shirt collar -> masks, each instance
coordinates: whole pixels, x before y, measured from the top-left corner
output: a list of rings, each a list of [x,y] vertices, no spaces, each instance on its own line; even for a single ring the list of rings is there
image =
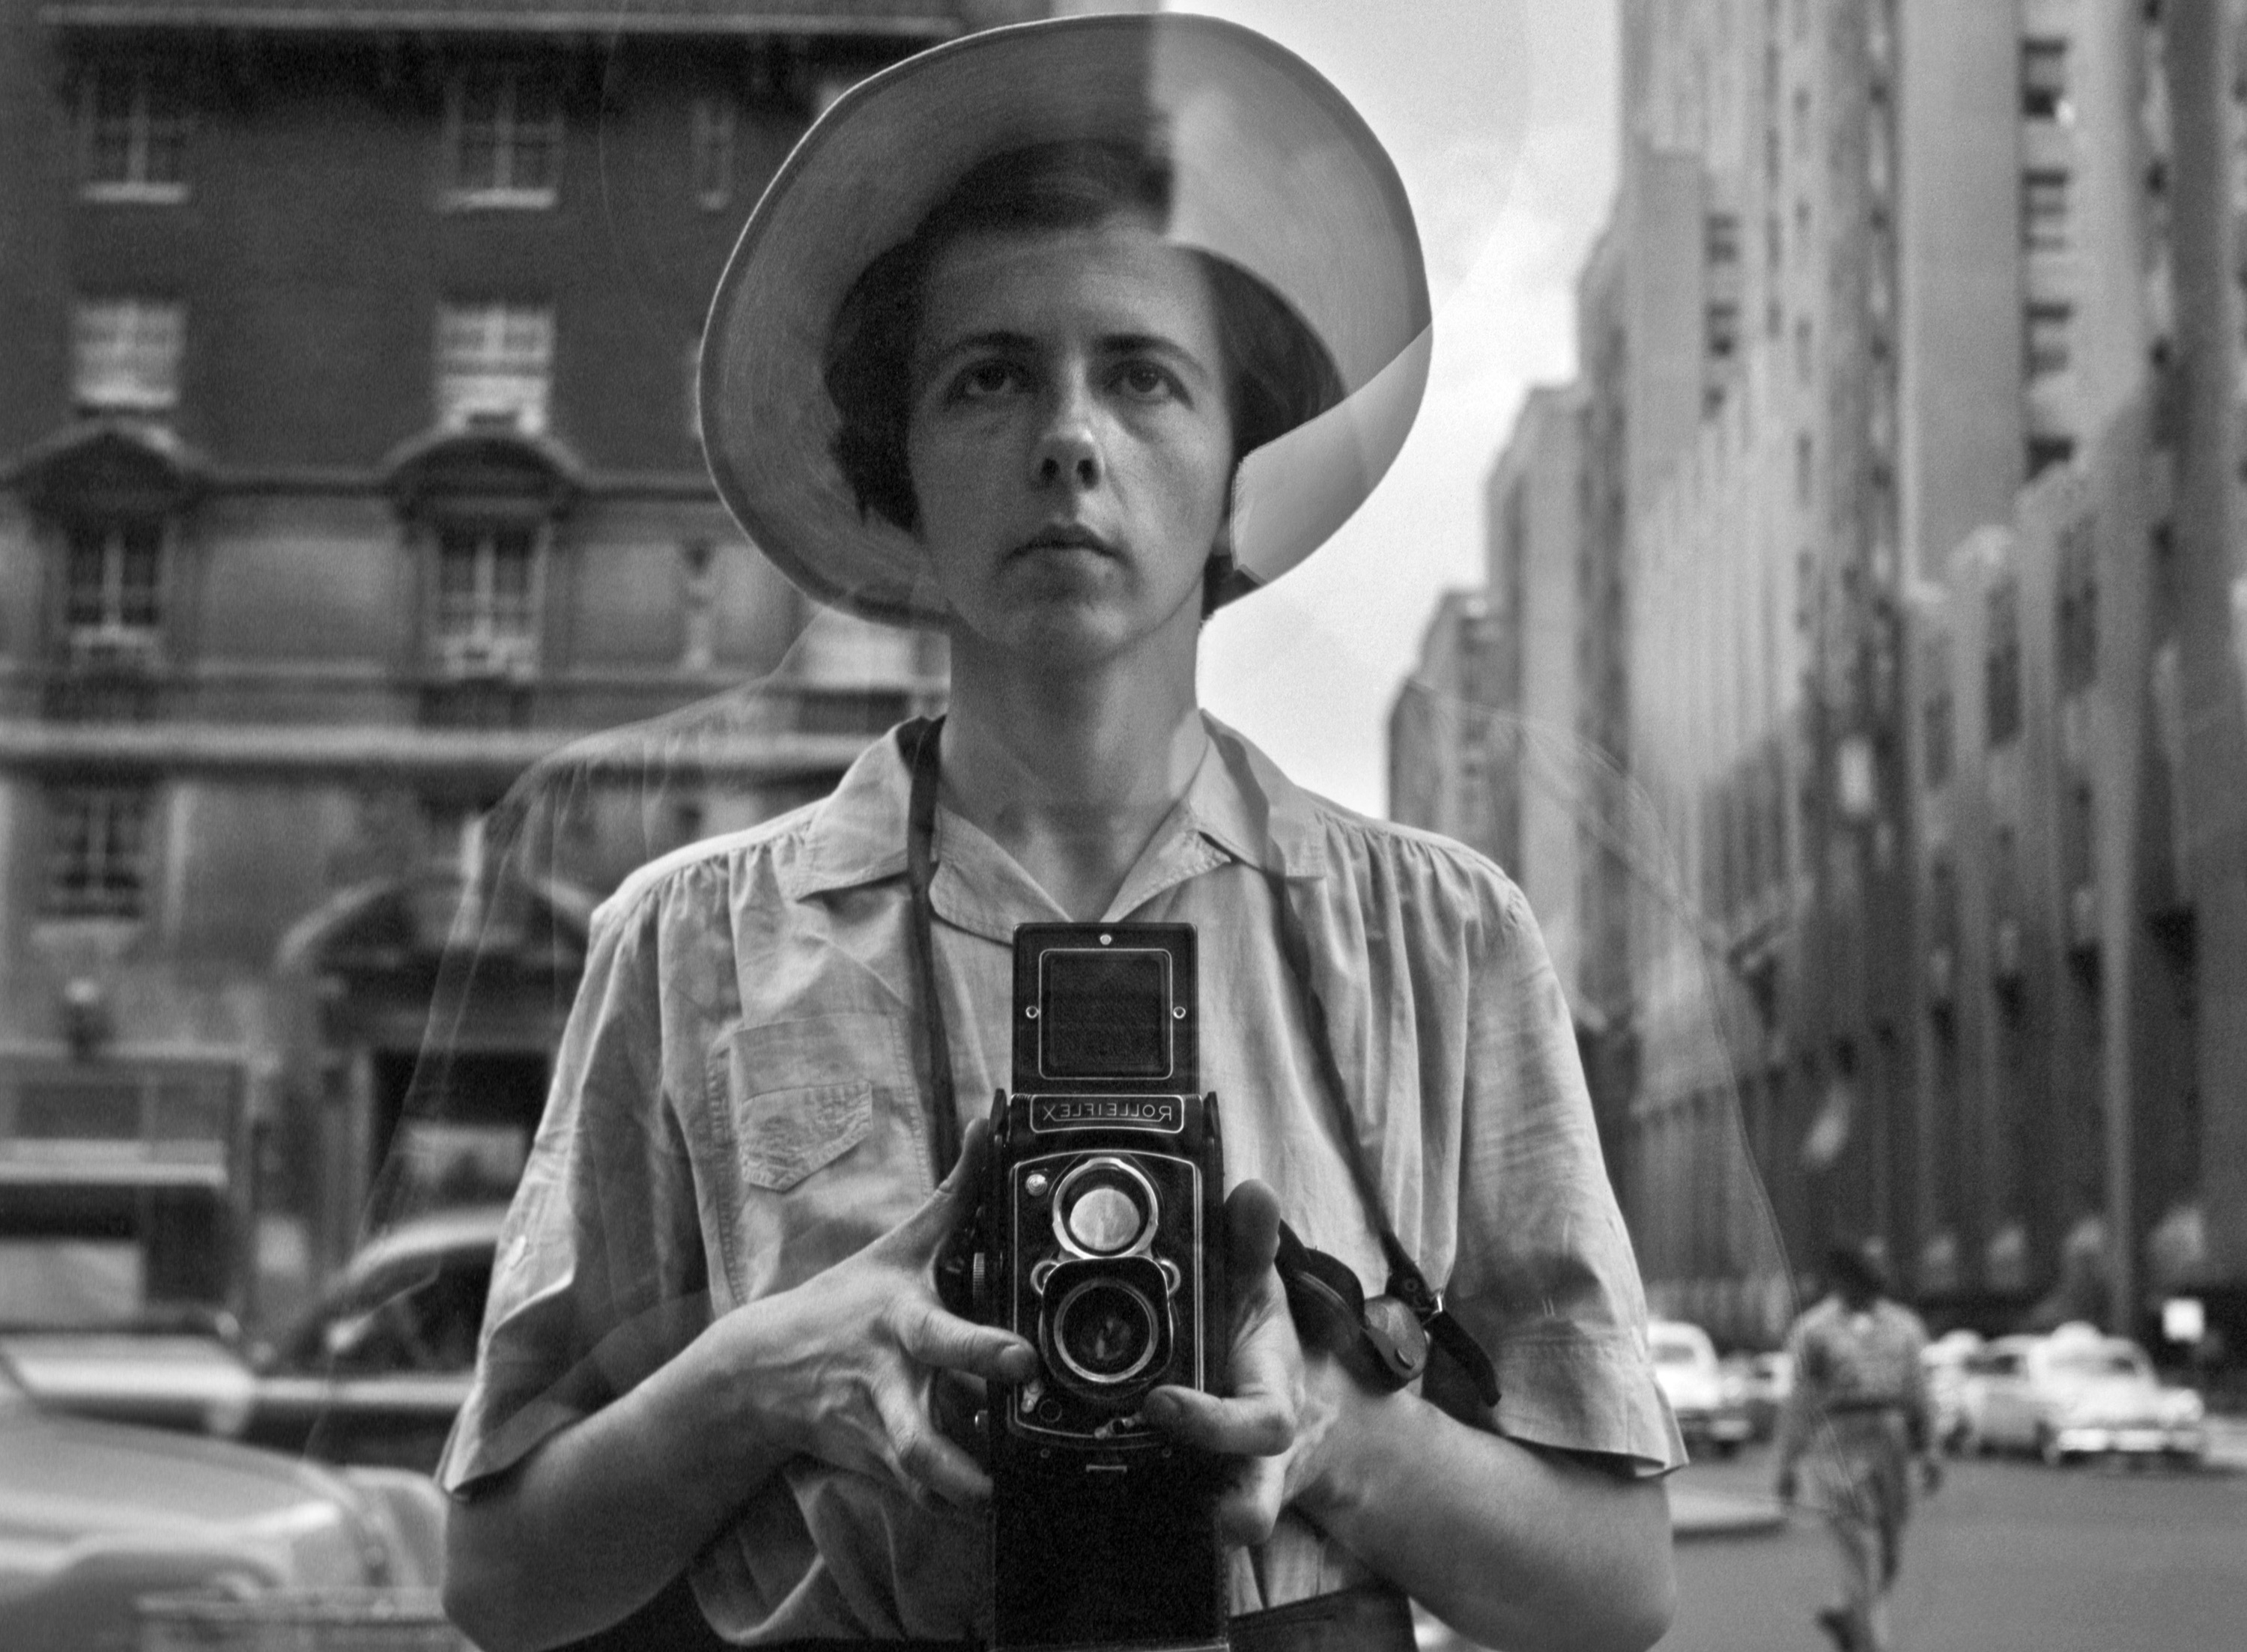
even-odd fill
[[[1325,875],[1325,855],[1316,803],[1245,737],[1203,713],[1211,747],[1186,790],[1181,816],[1185,823],[1235,860],[1288,878],[1315,878]],[[816,806],[804,835],[805,851],[782,876],[789,897],[799,899],[904,875],[906,864],[905,842],[912,770],[892,730],[870,746],[851,765],[833,793]]]

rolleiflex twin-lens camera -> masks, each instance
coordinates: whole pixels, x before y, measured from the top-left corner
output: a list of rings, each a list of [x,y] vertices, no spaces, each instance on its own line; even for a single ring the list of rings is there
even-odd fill
[[[939,1264],[939,1284],[955,1313],[1012,1328],[1039,1349],[1041,1372],[1024,1384],[990,1384],[986,1411],[991,1475],[994,1643],[1001,1649],[1087,1644],[1219,1647],[1225,1641],[1226,1578],[1214,1515],[1223,1464],[1154,1430],[1139,1415],[1149,1392],[1167,1383],[1221,1392],[1228,1335],[1221,1143],[1214,1096],[1199,1093],[1195,933],[1191,925],[1022,925],[1014,932],[1014,1087],[995,1097],[987,1181],[976,1210]]]

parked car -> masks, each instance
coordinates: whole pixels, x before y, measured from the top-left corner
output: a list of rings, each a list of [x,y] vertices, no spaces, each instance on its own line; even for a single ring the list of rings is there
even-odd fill
[[[1964,1395],[1968,1362],[1984,1343],[1978,1332],[1962,1328],[1949,1331],[1923,1348],[1920,1359],[1931,1411],[1931,1430],[1936,1447],[1953,1455],[1964,1448],[1967,1429]]]
[[[1979,1451],[2031,1451],[2057,1465],[2083,1456],[2110,1455],[2197,1463],[2208,1449],[2203,1404],[2196,1392],[2159,1383],[2143,1351],[2127,1339],[2107,1336],[2089,1324],[2070,1323],[2042,1337],[2011,1336],[1998,1339],[1966,1362],[1967,1439]]]
[[[1750,1440],[1769,1441],[1776,1434],[1779,1417],[1792,1388],[1792,1363],[1786,1353],[1782,1350],[1728,1355],[1722,1362],[1728,1391],[1746,1418]]]
[[[271,1349],[256,1356],[252,1397],[238,1433],[249,1441],[340,1462],[386,1464],[431,1471],[469,1388],[503,1205],[478,1205],[419,1216],[388,1231],[363,1246]]]
[[[239,1598],[281,1590],[434,1590],[440,1580],[442,1496],[426,1477],[385,1470],[336,1470],[237,1444],[56,1413],[36,1403],[4,1359],[0,1359],[0,1644],[13,1652],[77,1652],[136,1644],[136,1602],[147,1596],[210,1589]]]
[[[1684,1321],[1656,1320],[1648,1328],[1649,1344],[1656,1375],[1690,1451],[1712,1449],[1722,1457],[1734,1455],[1751,1432],[1747,1414],[1738,1394],[1728,1387],[1711,1340],[1702,1328]]]
[[[0,1349],[15,1360],[26,1386],[46,1404],[81,1414],[209,1433],[330,1461],[431,1470],[468,1391],[503,1205],[481,1205],[417,1216],[368,1242],[274,1345],[253,1348],[216,1325],[200,1335],[141,1326],[97,1330],[11,1331],[0,1335]]]

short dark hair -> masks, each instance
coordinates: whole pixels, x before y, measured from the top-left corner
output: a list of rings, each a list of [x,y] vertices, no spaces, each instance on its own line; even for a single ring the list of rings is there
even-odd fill
[[[842,419],[831,450],[860,508],[912,533],[919,515],[907,454],[912,365],[927,272],[952,242],[964,236],[1086,229],[1137,213],[1160,225],[1168,216],[1173,178],[1168,161],[1146,145],[1071,140],[1002,151],[975,166],[931,209],[907,239],[875,257],[845,295],[830,334],[824,365],[825,384]],[[1339,372],[1322,342],[1285,298],[1235,263],[1197,249],[1195,254],[1209,274],[1221,346],[1234,466],[1247,453],[1341,402],[1345,393]],[[1205,577],[1204,613],[1248,587],[1220,551]]]

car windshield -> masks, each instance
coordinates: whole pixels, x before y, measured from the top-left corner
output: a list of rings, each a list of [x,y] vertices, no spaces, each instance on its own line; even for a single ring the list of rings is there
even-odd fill
[[[1657,1364],[1669,1365],[1690,1365],[1697,1362],[1697,1350],[1690,1343],[1679,1341],[1656,1341],[1652,1346],[1653,1357]]]
[[[2142,1366],[2133,1350],[2111,1347],[2055,1350],[2050,1356],[2049,1366],[2053,1373],[2073,1377],[2133,1376],[2142,1375]]]

